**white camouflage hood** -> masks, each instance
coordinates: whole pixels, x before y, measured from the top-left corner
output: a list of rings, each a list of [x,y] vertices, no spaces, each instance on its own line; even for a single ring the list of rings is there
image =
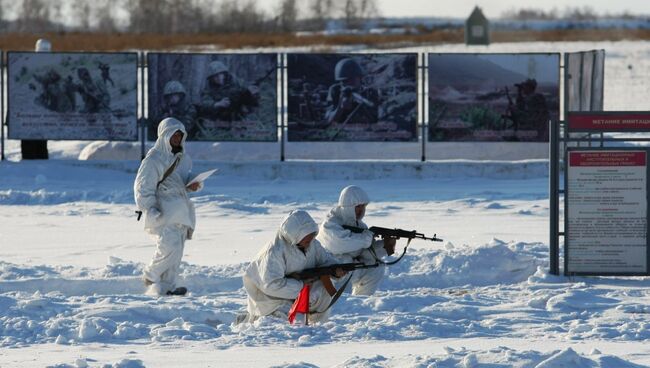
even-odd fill
[[[332,211],[332,213],[347,225],[356,225],[357,221],[355,213],[355,206],[363,204],[368,204],[370,200],[366,192],[358,186],[350,185],[352,186],[345,187],[341,192],[337,206]]]
[[[292,211],[285,219],[278,230],[278,236],[288,244],[291,245],[296,245],[306,236],[312,233],[318,232],[318,226],[312,218],[307,212],[301,210]]]
[[[170,140],[173,134],[177,131],[181,131],[183,134],[181,145],[184,150],[187,133],[185,127],[179,120],[169,117],[171,118],[166,118],[161,121],[158,127],[158,139],[153,147],[171,161],[174,155],[172,151]]]

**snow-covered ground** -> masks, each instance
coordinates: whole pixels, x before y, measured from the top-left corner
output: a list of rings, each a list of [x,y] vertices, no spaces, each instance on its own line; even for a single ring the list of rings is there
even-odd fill
[[[235,146],[204,144],[188,148],[197,157],[196,172],[216,167],[221,171],[207,181],[205,190],[194,196],[199,221],[195,239],[187,243],[181,279],[191,292],[187,297],[157,298],[143,295],[141,272],[153,253],[153,243],[135,219],[131,190],[138,160],[68,160],[80,155],[118,158],[134,149],[128,144],[90,146],[85,142],[51,142],[52,161],[18,162],[19,144],[10,140],[7,150],[12,161],[0,163],[0,367],[220,367],[227,366],[250,367],[631,367],[650,366],[650,282],[644,278],[570,278],[548,275],[548,162],[527,156],[524,149],[514,150],[519,161],[345,161],[239,162],[208,161],[211,152],[234,152]],[[345,296],[334,306],[331,320],[311,326],[290,326],[285,321],[265,317],[254,324],[232,325],[233,317],[246,305],[240,277],[248,261],[274,234],[282,218],[292,209],[307,209],[318,222],[335,203],[341,188],[352,183],[364,187],[372,199],[366,219],[369,224],[414,229],[446,239],[443,243],[414,241],[404,260],[389,269],[380,290],[372,297]],[[609,52],[606,64],[606,108],[648,110],[644,105],[650,73],[649,45],[642,42],[607,43],[499,45],[481,51],[561,51],[604,48]],[[477,51],[456,45],[428,51]],[[384,154],[379,146],[365,146],[366,154]],[[255,146],[247,146],[251,155],[256,155]]]

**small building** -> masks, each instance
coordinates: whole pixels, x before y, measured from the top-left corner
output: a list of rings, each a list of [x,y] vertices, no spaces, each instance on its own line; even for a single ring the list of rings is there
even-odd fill
[[[466,21],[465,28],[465,43],[468,45],[489,45],[490,41],[489,21],[484,15],[480,8],[476,6]]]

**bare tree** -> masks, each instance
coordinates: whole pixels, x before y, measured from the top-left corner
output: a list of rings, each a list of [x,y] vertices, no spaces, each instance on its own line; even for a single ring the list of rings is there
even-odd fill
[[[81,30],[85,32],[90,31],[91,25],[92,10],[91,6],[87,0],[76,0],[71,3],[74,15],[79,22],[79,26]]]
[[[164,27],[167,22],[166,15],[167,1],[147,0],[130,0],[128,6],[130,17],[130,27],[133,32],[140,33],[167,33],[168,27]]]
[[[322,30],[325,28],[326,22],[329,18],[333,17],[334,5],[333,0],[311,0],[309,4],[308,15],[312,22],[313,26],[317,29]]]
[[[516,20],[543,20],[558,19],[558,12],[556,7],[549,11],[545,11],[541,9],[525,8],[520,9],[513,9],[506,11],[502,13],[501,18],[505,19]]]
[[[286,32],[291,32],[295,30],[296,23],[298,16],[298,11],[297,7],[296,0],[283,0],[281,4],[278,13],[278,24],[281,31]]]
[[[19,30],[25,32],[44,32],[50,30],[50,15],[49,8],[45,0],[23,0],[18,12],[18,18]]]
[[[343,18],[348,28],[358,28],[361,24],[363,19],[366,19],[375,16],[379,14],[376,0],[339,0],[343,15]]]
[[[257,4],[255,0],[250,0],[245,3],[241,10],[239,18],[243,27],[237,29],[237,32],[259,32],[264,30],[264,26],[265,18],[264,14],[258,10]]]
[[[343,0],[343,17],[348,28],[356,27],[358,18],[358,11],[357,2],[354,0]]]
[[[114,18],[111,10],[115,5],[115,1],[111,0],[102,0],[97,2],[97,30],[104,33],[113,33],[117,31],[117,26],[115,18]]]
[[[359,0],[358,5],[359,17],[365,19],[375,17],[379,15],[379,11],[378,6],[376,0]]]
[[[264,14],[258,10],[256,2],[253,0],[246,1],[242,5],[240,1],[234,0],[226,0],[221,3],[214,17],[209,22],[211,25],[209,31],[224,32],[259,32],[264,30],[265,18]]]
[[[564,12],[564,17],[565,19],[581,21],[586,20],[593,20],[598,19],[598,16],[592,7],[588,6],[584,6],[583,8],[577,8],[579,7],[571,8],[567,7]]]
[[[53,23],[54,28],[53,30],[57,32],[61,32],[65,30],[66,26],[64,24],[63,19],[64,9],[63,11],[64,5],[64,0],[51,0],[49,3],[49,8],[50,8],[49,12],[52,20],[54,24]]]

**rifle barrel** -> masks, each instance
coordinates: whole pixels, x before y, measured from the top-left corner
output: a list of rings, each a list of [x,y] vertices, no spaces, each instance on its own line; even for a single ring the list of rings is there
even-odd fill
[[[337,268],[340,268],[346,271],[352,271],[358,269],[373,268],[378,266],[378,263],[371,265],[367,265],[363,263],[359,262],[349,263],[335,264],[331,265],[305,269],[301,271],[290,274],[288,276],[295,279],[302,280],[314,278],[325,275],[333,276]]]
[[[425,240],[438,241],[444,241],[438,238],[435,233],[433,237],[426,237],[423,233],[419,233],[415,230],[411,231],[400,229],[393,229],[374,226],[367,229],[377,235],[399,238],[406,238],[411,239],[416,238]],[[344,225],[342,227],[355,233],[361,233],[366,229],[352,226]]]

